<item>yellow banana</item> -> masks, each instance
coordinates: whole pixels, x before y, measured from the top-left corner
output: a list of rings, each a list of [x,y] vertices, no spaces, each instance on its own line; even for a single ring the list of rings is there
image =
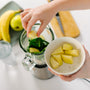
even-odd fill
[[[1,27],[0,27],[2,38],[4,41],[10,42],[10,38],[9,29],[9,25],[10,21],[15,14],[21,12],[21,10],[16,11],[12,10],[9,10],[5,12],[1,17]]]
[[[0,40],[2,39],[1,30],[0,28]],[[0,26],[1,28],[1,20],[0,22]]]

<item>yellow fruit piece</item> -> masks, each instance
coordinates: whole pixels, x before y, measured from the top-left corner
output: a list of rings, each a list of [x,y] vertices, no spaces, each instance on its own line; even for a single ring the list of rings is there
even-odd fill
[[[34,48],[30,48],[30,53],[39,52],[40,52],[38,49]]]
[[[32,39],[37,38],[37,36],[36,31],[32,30],[29,34],[29,38]],[[41,38],[45,40],[44,36],[42,35],[40,35],[40,39]]]
[[[63,54],[64,52],[62,47],[61,46],[55,50],[52,54],[52,55]]]
[[[54,59],[59,63],[60,67],[63,63],[61,55],[53,55]]]
[[[45,39],[43,35],[42,35],[40,35],[40,39],[41,37],[44,41]]]
[[[66,43],[64,44],[63,45],[63,50],[72,50],[73,48],[71,44],[67,43]]]
[[[74,50],[69,50],[65,51],[65,54],[71,55],[76,57],[79,56],[79,50],[73,49]]]
[[[73,64],[73,60],[72,56],[66,55],[62,55],[62,58],[65,63],[69,64]]]
[[[58,62],[52,57],[51,56],[50,61],[51,67],[54,69],[58,68],[60,66]]]
[[[37,38],[36,32],[32,30],[29,34],[29,38],[32,39]]]

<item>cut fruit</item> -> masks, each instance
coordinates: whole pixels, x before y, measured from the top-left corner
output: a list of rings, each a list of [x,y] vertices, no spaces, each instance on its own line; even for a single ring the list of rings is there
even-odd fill
[[[65,63],[69,64],[73,64],[73,60],[72,56],[66,55],[62,55],[62,58]]]
[[[65,51],[65,54],[71,55],[76,57],[79,56],[79,50],[73,49],[74,50],[69,50]]]
[[[59,63],[60,67],[63,63],[61,56],[62,55],[53,55],[54,59]]]
[[[32,30],[29,34],[29,38],[32,39],[36,38],[37,37],[36,32]]]
[[[45,39],[43,35],[42,35],[40,35],[40,39],[41,37],[44,41]]]
[[[65,44],[63,44],[63,50],[72,50],[73,49],[72,45],[71,45],[67,43]]]
[[[52,55],[63,54],[64,52],[62,47],[61,46],[55,50],[52,54]]]
[[[38,49],[34,48],[30,48],[30,53],[39,52],[40,52]]]
[[[76,37],[80,35],[80,31],[74,19],[69,11],[60,11],[59,13],[59,17],[60,17],[63,29],[64,33],[65,36],[70,37]]]
[[[32,39],[38,38],[37,37],[37,36],[36,32],[32,30],[29,34],[29,38]],[[43,35],[42,35],[40,35],[40,39],[41,37],[44,41],[45,39]]]
[[[52,57],[51,56],[50,61],[51,67],[54,69],[58,68],[60,66],[58,62]]]

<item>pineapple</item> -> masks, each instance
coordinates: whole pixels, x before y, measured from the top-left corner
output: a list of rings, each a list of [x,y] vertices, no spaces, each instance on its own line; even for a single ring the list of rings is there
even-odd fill
[[[51,56],[50,61],[51,67],[54,69],[58,68],[60,66],[58,62]]]
[[[75,57],[79,56],[79,50],[73,49],[74,50],[69,50],[65,51],[65,54],[71,55]]]
[[[41,37],[44,41],[45,39],[43,35],[42,35],[40,35],[40,39]]]
[[[63,44],[63,50],[72,50],[73,49],[72,45],[71,45],[67,43]]]
[[[52,55],[63,54],[64,52],[62,47],[61,46],[55,50],[52,54]]]
[[[73,64],[73,57],[68,55],[62,55],[62,58],[65,63],[69,64]]]
[[[62,55],[53,55],[54,59],[59,63],[60,67],[63,63],[61,56]]]

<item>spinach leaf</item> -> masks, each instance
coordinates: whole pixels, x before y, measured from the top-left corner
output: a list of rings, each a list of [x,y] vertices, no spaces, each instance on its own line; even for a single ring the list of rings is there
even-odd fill
[[[39,37],[40,38],[30,39],[29,42],[29,47],[28,45],[27,49],[29,52],[29,48],[32,47],[40,50],[40,52],[50,43],[46,41]]]

